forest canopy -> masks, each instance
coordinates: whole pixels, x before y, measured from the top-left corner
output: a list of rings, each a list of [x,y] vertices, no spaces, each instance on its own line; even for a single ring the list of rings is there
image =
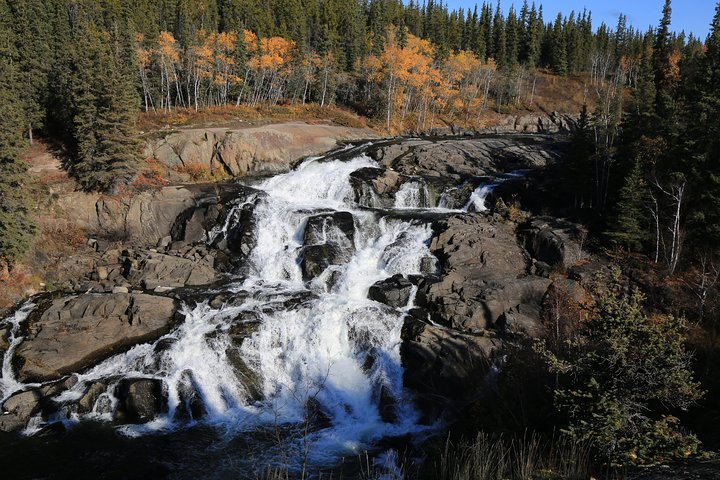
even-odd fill
[[[5,257],[14,259],[27,247],[32,230],[20,192],[23,172],[22,149],[39,133],[63,144],[71,172],[86,190],[111,191],[135,177],[139,166],[137,114],[226,107],[316,103],[342,106],[373,118],[389,133],[426,131],[442,123],[482,129],[482,111],[515,107],[532,108],[538,72],[579,79],[584,85],[586,107],[575,132],[573,154],[566,159],[562,189],[578,215],[590,215],[607,242],[627,249],[645,251],[675,272],[689,246],[711,245],[720,240],[717,218],[720,194],[717,178],[718,128],[719,35],[717,13],[707,40],[670,31],[671,5],[667,1],[657,28],[645,32],[629,27],[623,15],[614,26],[594,25],[590,11],[550,15],[538,4],[525,2],[503,14],[498,5],[485,3],[466,9],[452,9],[437,1],[362,0],[196,0],[1,0],[0,5],[0,67],[3,71],[2,121],[13,124],[3,129],[3,205],[7,218],[1,225]]]

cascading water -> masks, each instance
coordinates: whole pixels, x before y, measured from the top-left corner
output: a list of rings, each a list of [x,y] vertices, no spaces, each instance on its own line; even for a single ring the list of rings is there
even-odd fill
[[[12,359],[14,351],[18,345],[22,342],[23,338],[20,334],[20,329],[21,325],[28,317],[35,306],[33,302],[28,302],[15,312],[13,316],[9,318],[5,321],[10,328],[7,350],[2,358],[2,367],[0,375],[0,404],[12,393],[23,388],[25,386],[16,380],[12,367]]]
[[[396,194],[395,199],[395,208],[402,209],[410,209],[427,208],[429,195],[427,187],[424,182],[418,181],[409,181],[402,185]]]
[[[349,161],[313,159],[302,164],[294,171],[268,179],[255,187],[265,193],[240,202],[224,224],[208,234],[208,243],[226,235],[240,219],[239,210],[254,202],[255,243],[247,259],[249,273],[227,287],[228,301],[222,306],[211,307],[208,302],[184,307],[185,321],[176,330],[151,344],[141,344],[76,375],[78,382],[53,400],[66,406],[53,418],[70,425],[86,420],[111,421],[116,404],[115,389],[122,378],[149,378],[162,381],[167,398],[167,412],[148,423],[119,427],[128,436],[174,431],[189,425],[215,426],[233,437],[265,428],[304,426],[300,433],[290,435],[288,463],[299,465],[303,455],[318,465],[330,465],[342,456],[358,454],[383,437],[422,431],[409,395],[403,388],[400,349],[404,309],[394,309],[367,299],[368,290],[374,283],[399,273],[405,275],[420,274],[423,261],[432,258],[428,246],[432,233],[429,225],[420,221],[401,220],[363,209],[352,202],[351,172],[378,165],[363,154]],[[318,278],[308,279],[303,276],[304,232],[310,218],[341,212],[350,212],[355,229],[349,236],[326,221],[316,233],[320,243],[334,244],[346,255],[346,261],[331,265]],[[22,340],[17,332],[33,307],[27,304],[12,318],[12,344],[3,363],[0,393],[4,396],[26,386],[15,382],[11,367],[12,349]],[[426,187],[418,182],[406,183],[396,199],[398,208],[424,208],[427,196]],[[107,386],[88,413],[80,413],[73,405],[95,381]],[[384,418],[380,411],[381,398],[391,398],[393,416]],[[189,397],[200,399],[201,406],[188,414]],[[267,462],[273,462],[273,453],[268,453]],[[245,332],[239,341],[237,331]]]
[[[462,210],[469,211],[473,207],[475,211],[480,212],[487,211],[488,209],[485,203],[488,196],[497,185],[498,184],[482,184],[476,188],[471,195],[469,200]]]

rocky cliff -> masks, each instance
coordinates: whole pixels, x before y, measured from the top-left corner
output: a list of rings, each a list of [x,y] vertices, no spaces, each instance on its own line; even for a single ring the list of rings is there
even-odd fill
[[[190,168],[202,168],[211,173],[219,173],[234,177],[270,175],[288,171],[295,162],[304,157],[320,155],[337,147],[339,142],[346,142],[377,138],[377,134],[371,130],[337,126],[300,123],[287,123],[247,128],[201,128],[183,129],[166,133],[158,132],[146,141],[144,156],[158,160],[166,169],[166,176],[171,179],[182,178],[179,173]]]

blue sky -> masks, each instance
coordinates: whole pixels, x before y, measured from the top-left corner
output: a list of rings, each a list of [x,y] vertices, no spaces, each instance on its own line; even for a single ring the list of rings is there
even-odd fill
[[[614,28],[620,13],[626,14],[628,23],[644,31],[649,25],[656,26],[661,18],[664,0],[536,0],[536,5],[543,4],[544,17],[546,21],[554,19],[558,12],[569,14],[571,10],[582,11],[584,7],[592,12],[593,23],[594,27],[599,26],[602,21]],[[685,30],[686,34],[690,32],[704,40],[709,31],[709,27],[715,11],[716,0],[673,0],[672,5],[672,29],[678,32]],[[451,8],[472,7],[477,3],[483,3],[472,0],[444,0]],[[506,12],[510,5],[514,3],[517,10],[522,4],[522,0],[501,0],[501,9]],[[497,0],[489,0],[494,4]],[[532,0],[527,1],[532,4]]]

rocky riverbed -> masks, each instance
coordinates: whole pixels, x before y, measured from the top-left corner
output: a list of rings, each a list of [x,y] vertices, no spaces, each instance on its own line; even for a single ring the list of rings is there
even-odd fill
[[[463,404],[481,398],[500,362],[506,335],[542,335],[542,314],[548,292],[559,288],[583,297],[582,275],[569,275],[586,261],[576,226],[551,217],[508,216],[501,206],[510,203],[514,184],[528,170],[540,170],[558,160],[566,147],[561,136],[497,136],[465,138],[392,140],[348,147],[324,158],[310,160],[281,175],[237,183],[168,187],[125,201],[105,198],[75,205],[77,222],[90,232],[86,252],[65,258],[59,291],[34,297],[0,324],[0,352],[3,356],[0,430],[28,436],[82,431],[89,424],[112,426],[128,437],[155,435],[179,436],[193,428],[222,429],[236,447],[254,434],[282,426],[284,440],[260,456],[260,462],[273,463],[285,448],[294,468],[306,462],[327,467],[364,450],[382,450],[387,438],[427,436]],[[313,446],[309,461],[300,448],[307,439]],[[502,183],[502,195],[492,193]]]

